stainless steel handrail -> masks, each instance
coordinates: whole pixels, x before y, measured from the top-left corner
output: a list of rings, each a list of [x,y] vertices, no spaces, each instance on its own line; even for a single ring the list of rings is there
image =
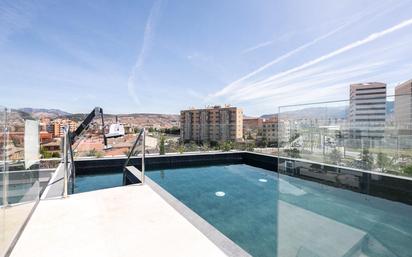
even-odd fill
[[[74,156],[72,146],[70,140],[70,130],[68,126],[66,125],[63,129],[64,133],[63,144],[63,154],[62,158],[64,170],[63,179],[63,197],[67,197],[68,195],[69,179],[69,175],[71,176],[72,180],[72,193],[74,192],[75,174]],[[69,154],[70,156],[70,169],[69,166]]]
[[[141,172],[142,174],[141,179],[141,183],[144,184],[145,176],[145,141],[146,133],[145,128],[142,128],[132,147],[130,151],[123,167],[123,183],[125,186],[126,182],[126,167],[128,166],[130,159],[134,152],[141,138],[142,142],[142,150],[141,148],[142,154],[142,163]]]
[[[8,109],[6,108],[5,107],[4,114],[4,118],[3,139],[3,188],[3,193],[2,198],[3,196],[3,203],[2,201],[3,207],[9,206],[8,205],[8,197],[9,173],[7,165],[8,160],[7,155],[7,147],[8,137],[9,133],[7,124],[8,122],[7,118],[7,113]]]
[[[68,145],[70,144],[69,141],[69,130],[67,126],[66,125],[63,129],[64,133],[63,144],[63,157],[62,155],[64,168],[63,181],[63,197],[67,197],[68,193]]]

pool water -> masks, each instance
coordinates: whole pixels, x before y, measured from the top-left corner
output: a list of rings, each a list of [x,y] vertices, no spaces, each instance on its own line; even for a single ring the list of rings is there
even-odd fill
[[[145,174],[225,235],[253,256],[277,256],[281,257],[296,256],[338,257],[343,256],[412,256],[412,206],[360,194],[300,179],[278,174],[274,172],[242,164],[171,169],[150,171]]]
[[[101,189],[111,188],[121,186],[123,185],[123,176],[121,172],[116,171],[112,172],[102,173],[97,173],[80,175],[76,176],[75,182],[74,193],[79,193],[92,191],[96,190]]]

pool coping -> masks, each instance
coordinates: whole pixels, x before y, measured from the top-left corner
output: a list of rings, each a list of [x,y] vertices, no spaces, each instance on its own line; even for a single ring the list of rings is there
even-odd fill
[[[253,257],[238,245],[226,236],[188,207],[176,198],[147,176],[145,178],[145,183],[155,192],[171,206],[181,215],[186,219],[203,234],[228,256],[233,257]]]

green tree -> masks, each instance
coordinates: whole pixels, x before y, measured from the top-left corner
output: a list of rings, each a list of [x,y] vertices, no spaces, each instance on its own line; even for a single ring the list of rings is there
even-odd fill
[[[403,173],[407,174],[408,175],[412,175],[412,165],[406,165],[408,166],[404,166],[402,169]]]
[[[165,137],[162,135],[160,138],[159,153],[161,155],[165,155]]]
[[[329,157],[329,161],[333,164],[338,165],[340,162],[341,164],[342,159],[342,155],[340,151],[338,149],[334,148],[331,152],[328,157]]]
[[[230,141],[227,141],[223,142],[220,146],[221,150],[224,151],[229,151],[233,149],[233,143]]]
[[[182,144],[181,143],[178,147],[178,151],[180,154],[184,154],[183,153],[185,150],[185,146]]]
[[[300,134],[299,133],[295,133],[291,135],[289,139],[289,143],[291,143],[295,140],[300,137]]]
[[[41,148],[40,146],[40,150],[41,158],[44,159],[52,158],[53,157],[53,153],[48,151],[42,146]]]
[[[391,161],[389,157],[385,154],[380,152],[379,154],[378,152],[376,163],[377,161],[377,165],[381,172],[385,172],[391,164]]]
[[[262,137],[257,143],[258,147],[267,147],[268,143],[268,141],[266,137]]]
[[[100,158],[104,156],[104,154],[102,152],[98,151],[94,148],[93,149],[87,152],[86,151],[86,156]]]
[[[372,170],[373,165],[374,161],[373,156],[369,151],[367,148],[365,148],[360,155],[362,169],[368,170]]]
[[[300,152],[297,148],[294,148],[290,149],[286,149],[285,151],[289,157],[294,158],[300,158]]]
[[[253,138],[251,131],[249,131],[247,137],[248,140],[252,140]]]
[[[253,142],[249,143],[246,144],[246,148],[244,150],[253,152],[255,147],[256,147],[255,143]]]

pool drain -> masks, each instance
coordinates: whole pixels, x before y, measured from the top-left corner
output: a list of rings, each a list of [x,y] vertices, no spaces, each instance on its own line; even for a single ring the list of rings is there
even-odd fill
[[[225,196],[225,192],[219,191],[214,193],[216,194],[215,195],[219,197],[221,197]]]

